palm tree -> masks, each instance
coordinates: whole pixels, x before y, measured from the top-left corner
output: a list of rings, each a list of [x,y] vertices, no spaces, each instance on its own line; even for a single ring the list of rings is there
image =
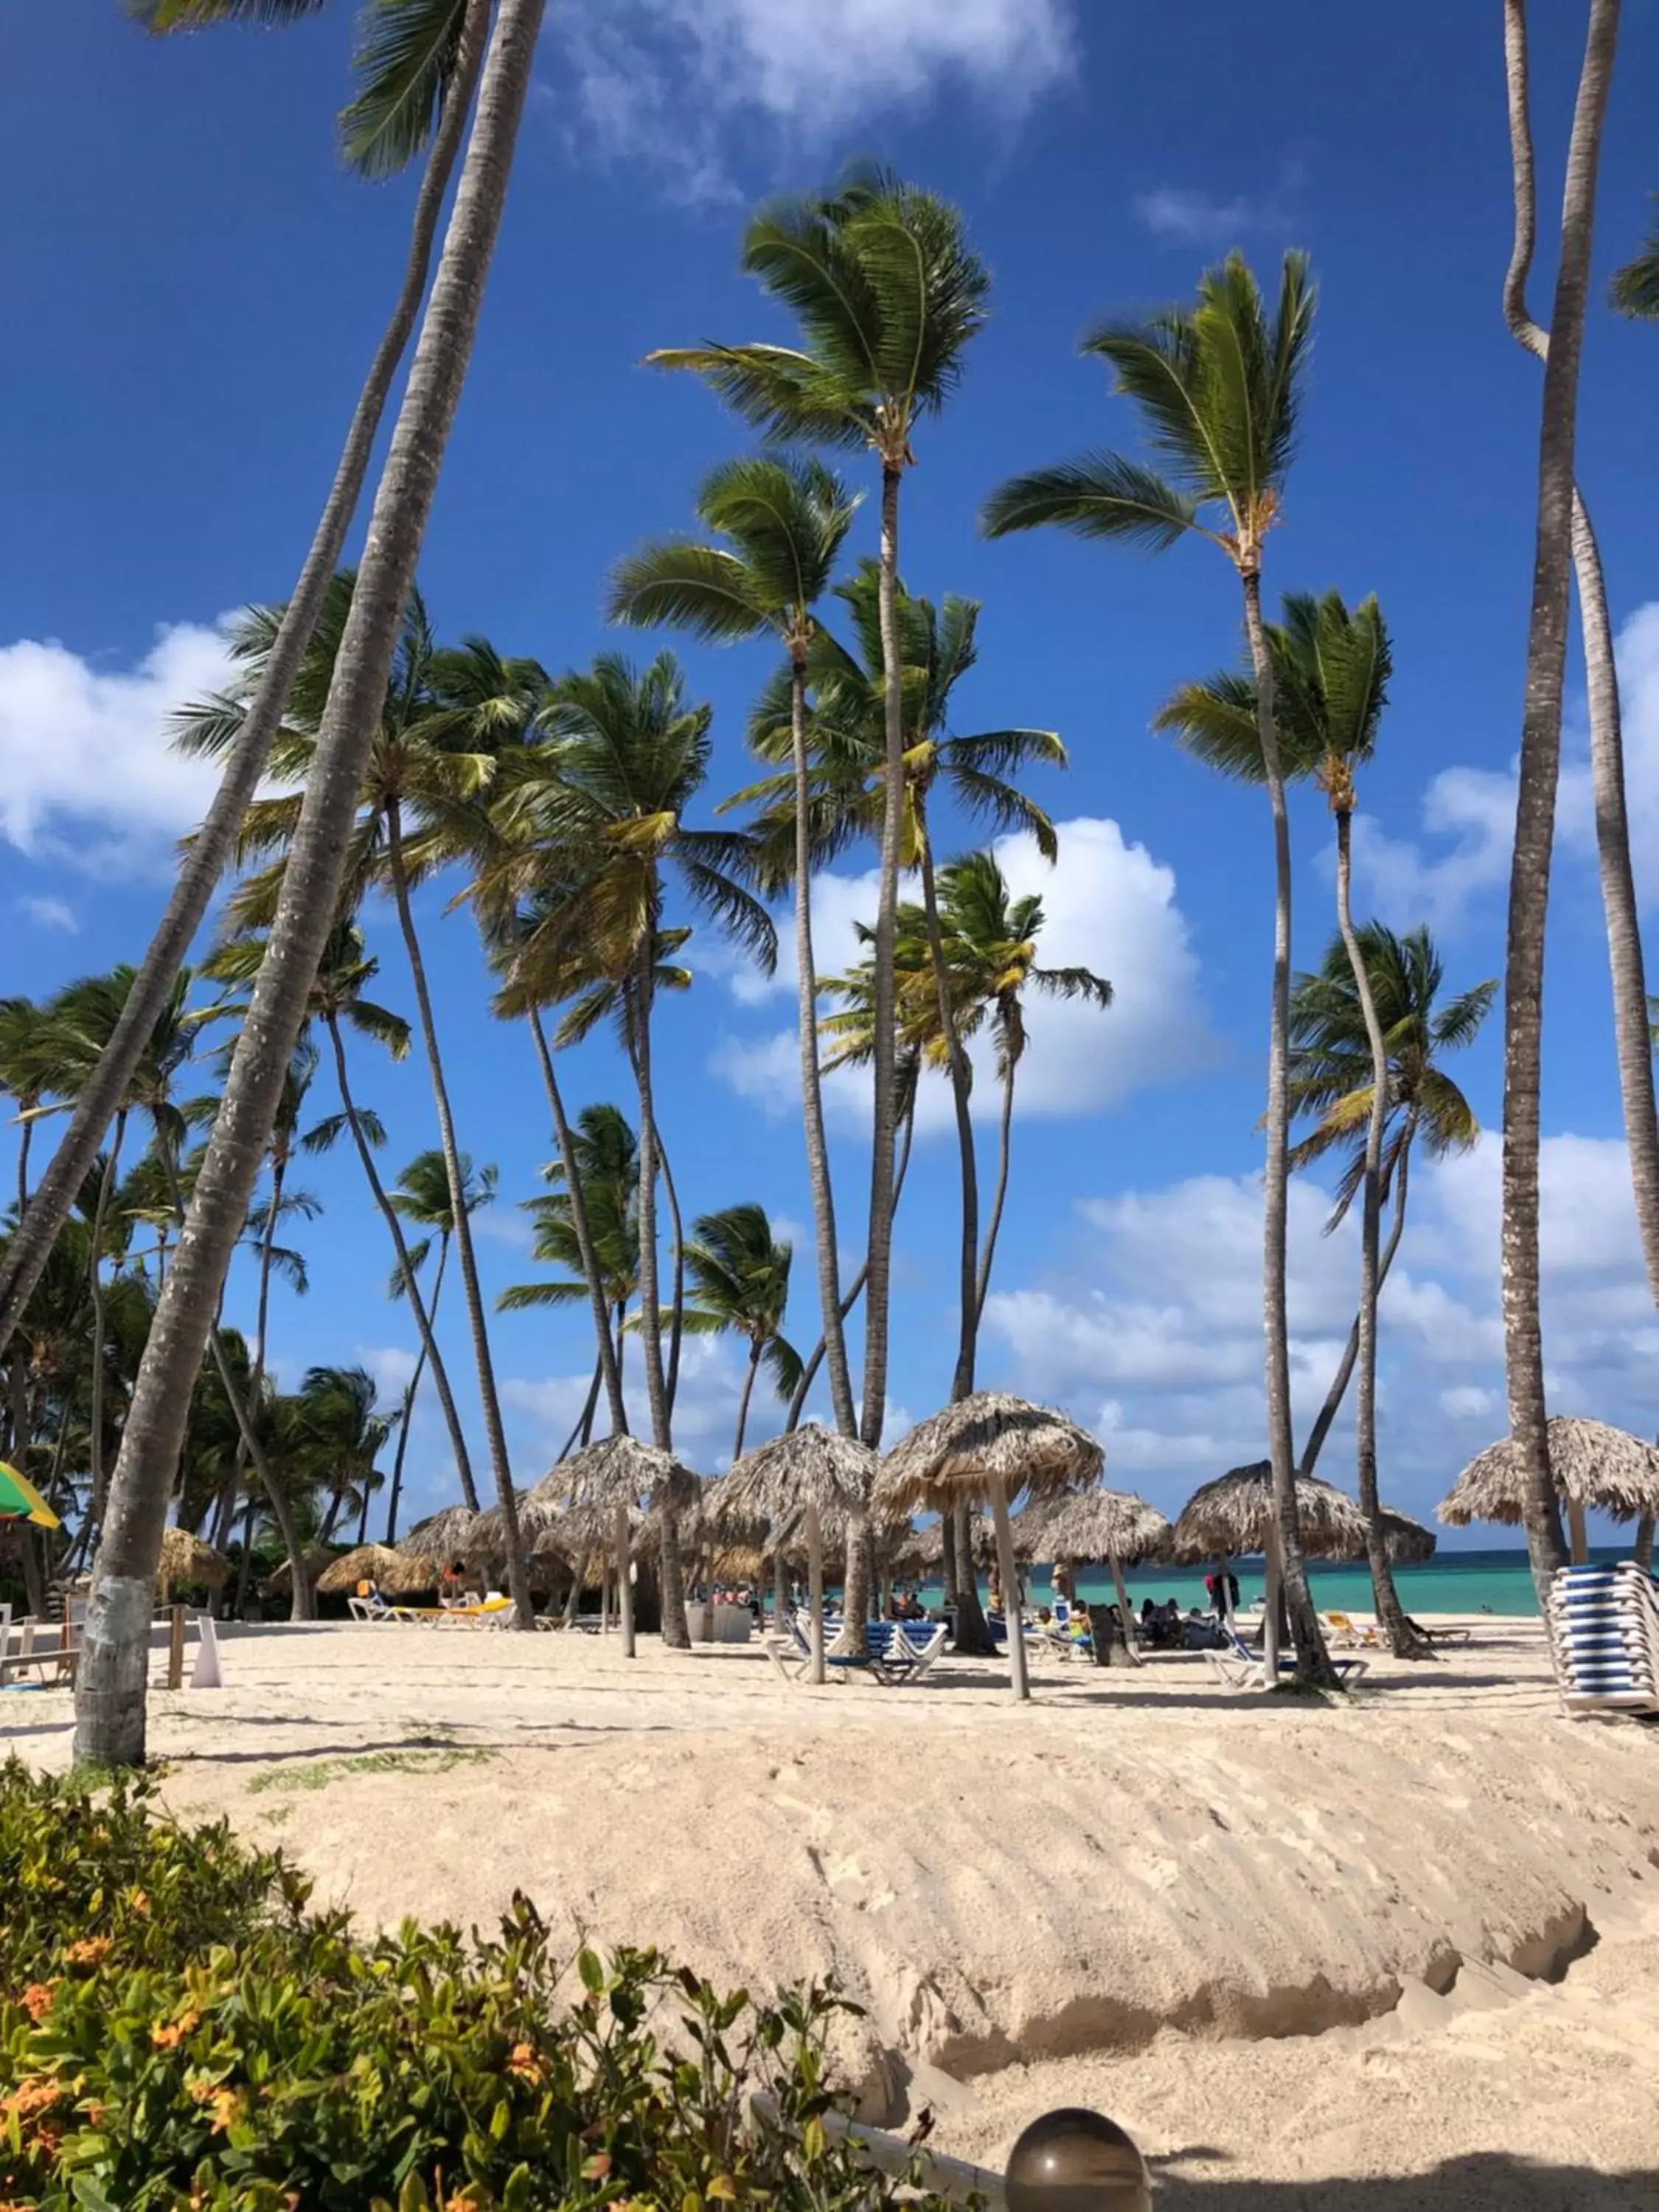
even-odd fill
[[[20,1221],[29,1204],[29,1158],[34,1121],[54,1074],[51,1010],[20,995],[0,999],[0,1090],[15,1100],[21,1129],[17,1164],[17,1201]]]
[[[563,1268],[569,1279],[512,1285],[498,1297],[498,1310],[507,1311],[569,1305],[584,1297],[589,1258],[598,1269],[611,1343],[611,1366],[621,1382],[628,1309],[640,1285],[638,1142],[621,1109],[602,1103],[582,1109],[572,1134],[571,1156],[576,1170],[574,1182],[562,1158],[544,1171],[556,1188],[552,1194],[521,1202],[535,1224],[532,1255],[538,1262]],[[564,1458],[577,1442],[589,1442],[603,1376],[603,1364],[597,1364],[583,1413],[559,1456]],[[576,1194],[580,1194],[590,1249],[585,1253],[576,1226]]]
[[[343,1511],[355,1505],[359,1512],[358,1543],[364,1542],[369,1498],[383,1480],[375,1464],[390,1437],[393,1420],[376,1411],[377,1389],[373,1377],[362,1368],[316,1366],[307,1370],[300,1389],[297,1426],[300,1453],[308,1479],[329,1490],[332,1502],[319,1538],[327,1543]]]
[[[437,1309],[455,1225],[447,1163],[441,1152],[428,1149],[417,1155],[403,1170],[389,1200],[394,1213],[429,1232],[394,1269],[390,1281],[393,1297],[404,1297],[429,1255],[432,1234],[437,1237],[438,1256],[428,1317],[434,1329]],[[393,1545],[404,1459],[413,1409],[426,1362],[424,1342],[404,1392],[398,1419],[398,1440],[392,1478],[386,1542]],[[464,1206],[468,1215],[495,1201],[499,1173],[493,1164],[475,1170],[470,1156],[463,1152],[459,1158]]]
[[[1472,1043],[1497,997],[1497,979],[1486,980],[1440,1006],[1444,965],[1426,927],[1399,936],[1376,921],[1361,925],[1357,933],[1370,996],[1384,1037],[1388,1063],[1380,1194],[1383,1203],[1392,1202],[1392,1221],[1376,1268],[1379,1294],[1398,1249],[1406,1217],[1410,1158],[1419,1137],[1433,1159],[1471,1150],[1480,1137],[1479,1120],[1463,1091],[1443,1067],[1441,1056]],[[1316,1127],[1291,1152],[1293,1169],[1335,1154],[1347,1155],[1328,1229],[1335,1228],[1362,1188],[1375,1100],[1371,1046],[1346,947],[1338,937],[1318,971],[1298,977],[1292,995],[1291,1086],[1295,1109],[1317,1115]],[[1358,1315],[1341,1360],[1304,1449],[1299,1471],[1310,1476],[1352,1377],[1360,1346]]]
[[[903,718],[898,614],[899,492],[918,421],[938,411],[960,377],[965,348],[984,323],[989,274],[968,246],[958,211],[886,172],[854,173],[833,193],[775,202],[754,217],[744,237],[741,265],[799,321],[803,343],[793,349],[763,343],[659,350],[648,357],[656,366],[695,371],[744,418],[772,436],[873,453],[881,468],[880,619],[884,678],[884,795],[875,956],[877,1006],[871,1204],[861,1428],[865,1442],[878,1446],[884,1422],[888,1350],[892,1196],[897,1115],[892,1014],[893,963],[902,823]]]
[[[702,1334],[740,1334],[749,1343],[749,1358],[740,1392],[732,1452],[733,1462],[741,1457],[753,1384],[763,1363],[781,1398],[788,1399],[800,1377],[802,1360],[782,1334],[793,1254],[790,1243],[775,1239],[764,1207],[746,1202],[697,1218],[687,1251],[688,1267],[697,1304],[687,1323]]]
[[[1607,939],[1622,1106],[1635,1201],[1650,1290],[1659,1301],[1659,1126],[1648,1036],[1646,977],[1632,864],[1620,690],[1607,596],[1598,543],[1583,495],[1575,483],[1571,507],[1571,550],[1577,589],[1585,664],[1598,860]],[[1518,343],[1541,361],[1547,359],[1549,336],[1529,314],[1526,295],[1536,234],[1535,187],[1529,113],[1527,28],[1522,0],[1510,0],[1504,15],[1505,55],[1515,208],[1515,240],[1504,292],[1505,319]],[[1628,270],[1614,279],[1616,298],[1630,276]]]
[[[1282,1584],[1301,1672],[1327,1686],[1336,1681],[1308,1586],[1296,1508],[1286,1306],[1288,1098],[1286,1076],[1291,928],[1291,862],[1284,774],[1273,700],[1273,673],[1261,608],[1261,574],[1265,538],[1279,518],[1294,442],[1316,301],[1305,255],[1292,252],[1284,260],[1278,303],[1270,317],[1246,261],[1237,252],[1201,278],[1195,308],[1169,307],[1139,324],[1105,324],[1084,342],[1115,371],[1115,386],[1140,407],[1154,454],[1168,473],[1114,453],[1099,453],[1009,481],[987,502],[983,526],[994,538],[1052,523],[1085,537],[1134,542],[1157,552],[1194,533],[1218,546],[1237,573],[1257,695],[1259,739],[1273,823],[1276,872],[1275,935],[1266,1124],[1264,1305],[1267,1430],[1278,1518],[1278,1557],[1269,1556],[1269,1573]],[[1277,1680],[1277,1607],[1269,1605],[1267,1679]]]
[[[555,684],[544,717],[547,762],[501,794],[511,843],[531,842],[548,854],[551,898],[516,957],[521,988],[551,999],[599,977],[617,988],[640,1102],[638,1230],[641,1257],[641,1332],[653,1443],[672,1449],[672,1420],[662,1352],[655,1193],[659,1163],[652,1074],[652,1033],[665,869],[672,866],[687,895],[770,970],[775,961],[775,933],[767,911],[738,879],[753,864],[748,841],[732,832],[693,830],[684,818],[708,772],[710,708],[685,703],[684,676],[672,654],[664,653],[642,672],[611,653]],[[664,1639],[672,1647],[688,1648],[676,1517],[662,1516]]]
[[[476,87],[489,24],[490,0],[372,0],[360,29],[358,94],[346,117],[345,157],[366,175],[384,176],[426,148],[427,161],[412,216],[409,251],[398,297],[361,391],[326,500],[282,625],[205,822],[186,852],[173,895],[141,966],[125,1007],[0,1272],[0,1348],[3,1347],[91,1162],[103,1143],[121,1097],[228,863],[240,828],[356,514],[384,411],[427,286],[437,228]],[[272,22],[309,14],[315,0],[129,0],[131,11],[152,31],[169,32],[247,15]],[[434,36],[433,17],[447,15]]]
[[[1568,151],[1557,277],[1543,383],[1534,561],[1506,942],[1502,1261],[1503,1307],[1510,1431],[1522,1477],[1528,1552],[1540,1594],[1567,1559],[1549,1456],[1540,1301],[1539,1219],[1540,1100],[1545,929],[1553,835],[1566,653],[1574,489],[1577,396],[1590,263],[1600,142],[1616,45],[1620,0],[1593,0]],[[1520,0],[1505,0],[1507,17]]]
[[[495,767],[493,752],[471,749],[482,722],[479,704],[471,693],[459,701],[439,690],[438,649],[423,601],[411,590],[401,624],[389,682],[364,774],[360,808],[345,861],[342,911],[351,912],[371,884],[384,881],[392,893],[408,959],[438,1118],[441,1150],[449,1176],[454,1243],[473,1346],[486,1432],[498,1497],[513,1491],[511,1471],[468,1211],[461,1202],[460,1158],[424,958],[410,904],[411,885],[430,875],[453,849],[445,827],[488,782]],[[276,780],[301,787],[292,794],[256,799],[248,809],[241,839],[242,855],[285,849],[295,835],[342,638],[350,620],[356,579],[344,573],[337,578],[292,697],[289,719],[271,746],[270,771]],[[175,721],[175,741],[185,751],[216,751],[230,742],[235,722],[234,702],[220,700],[187,711]],[[282,859],[244,883],[231,901],[231,914],[245,924],[268,922],[281,894],[286,864]],[[256,667],[280,617],[263,609],[246,618],[240,648]],[[523,688],[507,664],[499,663],[511,697]],[[527,1584],[515,1594],[530,1619]],[[509,1583],[523,1572],[509,1559]]]
[[[1378,1614],[1397,1657],[1428,1657],[1429,1645],[1410,1626],[1395,1589],[1377,1485],[1376,1444],[1376,1374],[1384,1128],[1389,1109],[1389,1053],[1352,914],[1352,823],[1357,803],[1356,770],[1374,755],[1392,670],[1390,639],[1374,597],[1351,610],[1334,590],[1321,596],[1286,594],[1283,626],[1266,625],[1284,773],[1316,778],[1325,792],[1336,826],[1336,897],[1338,927],[1370,1055],[1370,1107],[1364,1148],[1356,1432],[1357,1491],[1368,1525],[1367,1549]],[[1188,750],[1219,771],[1259,783],[1265,775],[1253,673],[1243,672],[1182,687],[1155,718],[1154,727],[1175,732]]]
[[[1611,285],[1612,303],[1620,313],[1634,319],[1659,320],[1659,222],[1654,222],[1638,255],[1615,272]]]
[[[620,565],[611,581],[611,618],[641,624],[672,624],[715,641],[775,633],[789,655],[789,745],[797,820],[793,872],[798,983],[798,1027],[804,1121],[832,1411],[839,1431],[855,1436],[857,1425],[842,1319],[837,1236],[820,1084],[811,908],[811,854],[807,753],[807,691],[810,654],[819,629],[815,611],[829,586],[856,507],[837,477],[819,463],[757,458],[726,463],[707,476],[696,501],[699,519],[726,544],[678,539],[654,544]]]

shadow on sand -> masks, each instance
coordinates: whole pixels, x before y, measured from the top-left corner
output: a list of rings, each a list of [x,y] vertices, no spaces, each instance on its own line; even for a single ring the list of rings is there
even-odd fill
[[[1455,2158],[1427,2172],[1403,2178],[1337,2179],[1307,2182],[1267,2182],[1185,2175],[1172,2170],[1218,2154],[1196,2148],[1153,2161],[1158,2172],[1157,2212],[1655,2212],[1659,2206],[1659,2166],[1614,2173],[1535,2162],[1504,2154],[1481,2154]]]

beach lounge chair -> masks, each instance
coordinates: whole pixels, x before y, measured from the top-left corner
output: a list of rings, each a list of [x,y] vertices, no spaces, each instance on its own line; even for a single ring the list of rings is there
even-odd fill
[[[1659,1713],[1659,1589],[1646,1571],[1627,1560],[1611,1566],[1576,1566],[1560,1570],[1552,1585],[1547,1612],[1552,1659],[1565,1710],[1575,1717],[1595,1712]]]
[[[1252,1650],[1235,1631],[1228,1631],[1229,1644],[1227,1650],[1206,1650],[1202,1656],[1220,1680],[1229,1688],[1263,1688],[1267,1683],[1265,1656]],[[1367,1662],[1362,1658],[1343,1658],[1333,1662],[1344,1687],[1358,1682],[1367,1670]]]
[[[1375,1627],[1361,1629],[1346,1613],[1328,1611],[1322,1617],[1334,1641],[1344,1649],[1379,1648],[1382,1642],[1378,1632]]]
[[[800,1683],[810,1667],[812,1655],[809,1624],[795,1613],[787,1617],[787,1635],[769,1633],[761,1639],[779,1674],[793,1683]],[[872,1636],[871,1656],[836,1653],[828,1648],[840,1632],[842,1623],[826,1618],[824,1628],[826,1679],[842,1680],[857,1673],[864,1674],[886,1686],[894,1680],[883,1658],[877,1655],[875,1639]]]

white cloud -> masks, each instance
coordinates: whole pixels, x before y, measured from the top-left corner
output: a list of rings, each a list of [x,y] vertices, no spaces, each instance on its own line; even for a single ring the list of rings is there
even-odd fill
[[[37,927],[78,934],[81,925],[77,914],[66,901],[52,896],[26,896],[19,902],[21,909]]]
[[[562,0],[550,15],[562,63],[559,88],[544,87],[544,104],[565,119],[569,85],[581,118],[579,137],[610,161],[647,162],[689,199],[735,198],[726,160],[726,143],[739,131],[751,150],[758,128],[792,154],[820,147],[878,115],[918,109],[945,94],[969,96],[987,109],[1016,118],[1073,67],[1075,47],[1071,0],[818,0],[810,8],[795,0]]]
[[[987,1334],[1004,1347],[996,1380],[1093,1419],[1113,1467],[1167,1506],[1212,1472],[1263,1455],[1261,1194],[1257,1178],[1200,1176],[1163,1188],[1081,1202],[1079,1212],[1101,1233],[1095,1265],[1085,1272],[992,1293]],[[1379,1382],[1380,1449],[1384,1493],[1411,1511],[1430,1511],[1468,1456],[1506,1427],[1498,1263],[1500,1140],[1489,1133],[1473,1153],[1418,1167],[1404,1244],[1383,1294]],[[1623,1144],[1559,1133],[1543,1144],[1541,1261],[1551,1409],[1595,1415],[1650,1434],[1659,1422],[1659,1329],[1644,1274]],[[1352,1314],[1357,1285],[1356,1225],[1352,1218],[1330,1238],[1321,1234],[1329,1200],[1320,1188],[1298,1177],[1290,1189],[1290,1295],[1293,1401],[1300,1443],[1334,1373]],[[1352,1469],[1351,1400],[1329,1446],[1324,1471],[1345,1480]]]
[[[162,731],[169,713],[185,701],[222,686],[230,671],[221,629],[182,623],[161,629],[151,650],[130,670],[106,670],[55,641],[21,640],[0,648],[0,836],[30,856],[55,860],[97,873],[138,874],[167,865],[173,840],[200,821],[217,781],[217,769],[210,763],[181,758],[169,749]]]
[[[1164,185],[1138,193],[1134,202],[1136,214],[1152,235],[1164,241],[1216,248],[1230,246],[1249,233],[1282,229],[1291,219],[1289,204],[1303,179],[1299,164],[1285,162],[1276,186],[1267,192],[1213,194],[1197,188]]]
[[[357,1364],[367,1369],[375,1382],[379,1402],[383,1408],[400,1401],[413,1376],[417,1362],[417,1353],[412,1349],[402,1346],[367,1346],[359,1345],[353,1354]]]
[[[1015,1086],[1017,1118],[1083,1115],[1115,1109],[1142,1090],[1214,1066],[1219,1052],[1198,998],[1196,958],[1176,895],[1175,876],[1109,820],[1081,817],[1058,823],[1059,858],[1051,869],[1026,834],[1000,839],[994,848],[1013,895],[1036,894],[1045,910],[1038,957],[1046,967],[1087,966],[1113,981],[1115,1000],[1109,1010],[1027,994],[1028,1048]],[[798,1047],[793,1027],[758,1037],[723,1037],[710,1066],[736,1092],[780,1118],[799,1112]],[[874,915],[878,879],[873,871],[853,878],[826,872],[814,884],[814,962],[820,975],[839,973],[859,957],[854,923]],[[840,1127],[856,1132],[867,1125],[868,1075],[848,1070],[826,1079],[826,1106]],[[748,969],[733,978],[733,995],[748,1004],[793,990],[793,933],[786,926],[777,973],[769,984]],[[921,1086],[917,1127],[925,1133],[952,1125],[946,1083],[933,1077]],[[999,1108],[990,1040],[974,1045],[975,1111],[988,1118]]]
[[[1512,754],[1501,769],[1457,764],[1437,773],[1425,790],[1418,837],[1392,837],[1369,817],[1360,817],[1355,829],[1356,875],[1362,899],[1397,926],[1425,921],[1447,933],[1508,884],[1516,801],[1516,765]],[[1659,601],[1639,607],[1621,626],[1614,644],[1620,689],[1627,802],[1638,893],[1650,905],[1659,878]],[[1558,799],[1558,843],[1563,855],[1583,861],[1595,854],[1595,810],[1585,707],[1582,699],[1568,702]]]

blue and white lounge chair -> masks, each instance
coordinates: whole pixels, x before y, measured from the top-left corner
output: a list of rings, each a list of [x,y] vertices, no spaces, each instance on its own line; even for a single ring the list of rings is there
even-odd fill
[[[1220,1680],[1231,1688],[1262,1688],[1266,1686],[1266,1656],[1252,1650],[1231,1626],[1225,1630],[1228,1638],[1227,1650],[1206,1649],[1202,1656]],[[1362,1658],[1337,1658],[1332,1662],[1344,1687],[1357,1683],[1367,1671],[1367,1662]]]

